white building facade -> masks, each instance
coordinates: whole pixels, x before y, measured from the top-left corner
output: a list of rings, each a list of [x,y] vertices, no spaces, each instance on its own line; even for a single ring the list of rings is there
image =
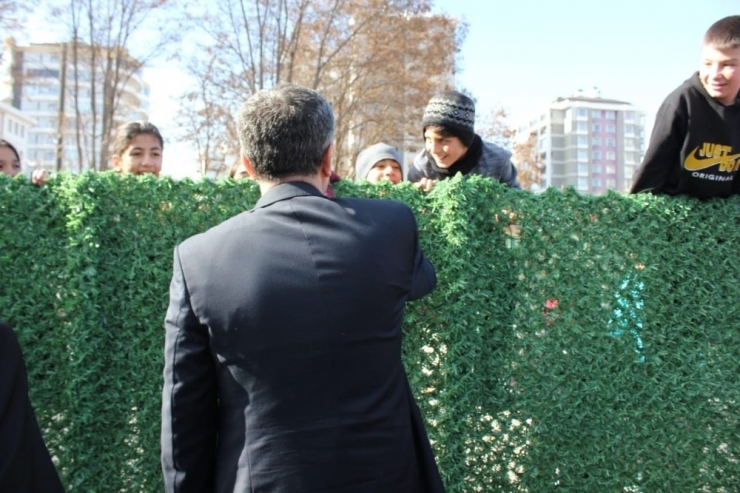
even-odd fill
[[[79,57],[76,71],[73,62],[71,43],[32,44],[28,46],[17,46],[11,38],[5,40],[0,67],[0,100],[14,107],[34,121],[28,129],[24,161],[28,166],[49,169],[69,170],[81,172],[92,168],[95,161],[101,154],[103,109],[102,68],[90,69],[90,62],[83,56]],[[142,79],[141,69],[133,70],[120,85],[120,92],[113,122],[117,124],[127,121],[146,119],[148,107],[149,87]],[[96,163],[99,169],[107,168],[108,163]],[[139,63],[128,57],[129,63]],[[87,47],[83,46],[77,50],[84,51]],[[96,109],[93,113],[93,100]]]
[[[27,141],[30,129],[35,122],[33,119],[24,114],[24,113],[8,104],[0,102],[0,139],[4,140],[13,145],[20,155],[22,165],[25,169],[25,161],[28,153],[27,148]]]
[[[541,188],[555,187],[560,188],[572,186],[582,193],[597,194],[610,190],[626,192],[630,189],[633,177],[643,157],[645,140],[644,131],[645,114],[626,102],[601,98],[597,91],[586,94],[581,91],[570,97],[558,99],[536,118],[518,128],[516,138],[524,139],[531,135],[536,136],[538,152],[545,167]]]

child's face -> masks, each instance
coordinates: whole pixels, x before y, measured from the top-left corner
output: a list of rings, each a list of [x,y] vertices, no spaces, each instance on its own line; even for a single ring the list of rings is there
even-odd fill
[[[162,149],[158,139],[154,135],[148,134],[138,134],[131,140],[130,144],[124,151],[121,156],[113,156],[112,158],[115,170],[125,173],[131,173],[137,175],[149,173],[159,176],[162,165]]]
[[[427,129],[424,134],[425,140],[425,150],[431,154],[439,168],[448,168],[456,162],[467,153],[467,148],[458,137],[445,137],[430,129]]]
[[[391,159],[384,159],[378,162],[367,172],[366,180],[372,183],[377,183],[383,180],[391,181],[393,184],[397,184],[401,182],[403,178],[400,164]]]
[[[0,173],[2,173],[11,176],[11,177],[17,175],[21,170],[21,166],[19,162],[16,157],[15,153],[9,148],[4,146],[0,148]]]
[[[710,43],[702,48],[702,61],[699,74],[702,85],[711,96],[726,105],[734,103],[740,91],[740,47],[731,49],[719,49]]]

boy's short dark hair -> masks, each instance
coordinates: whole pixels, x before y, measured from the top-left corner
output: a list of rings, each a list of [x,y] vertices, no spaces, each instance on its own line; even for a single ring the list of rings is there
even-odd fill
[[[720,50],[740,48],[740,14],[723,18],[714,23],[707,31],[704,38],[704,45],[711,45]]]
[[[439,135],[440,137],[445,138],[458,137],[454,132],[450,131],[447,127],[439,125],[429,125],[425,127],[425,131],[429,130]]]

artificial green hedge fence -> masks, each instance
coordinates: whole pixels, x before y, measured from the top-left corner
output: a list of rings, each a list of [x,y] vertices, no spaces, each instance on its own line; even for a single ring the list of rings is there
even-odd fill
[[[409,186],[337,184],[338,196],[364,196],[405,201],[416,213],[423,248],[437,270],[439,285],[431,296],[407,306],[404,358],[448,490],[522,492],[736,492],[740,483],[740,357],[740,262],[740,201],[736,198],[703,202],[687,198],[618,195],[584,196],[572,191],[548,190],[540,195],[507,189],[484,178],[455,178],[425,194]],[[252,182],[177,181],[105,174],[60,175],[40,189],[21,179],[0,178],[0,317],[15,327],[26,357],[32,398],[43,433],[68,492],[152,492],[161,490],[159,439],[163,330],[173,247],[180,241],[252,206],[260,193]]]

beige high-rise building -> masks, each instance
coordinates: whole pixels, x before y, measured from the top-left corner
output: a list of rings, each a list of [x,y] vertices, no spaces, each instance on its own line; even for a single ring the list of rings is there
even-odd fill
[[[98,49],[97,53],[101,54],[94,66],[91,62],[89,46],[77,43],[77,64],[72,43],[49,43],[18,46],[11,37],[4,42],[0,67],[0,101],[12,106],[35,121],[28,129],[25,158],[25,164],[32,167],[78,171],[108,168],[109,162],[100,162],[102,156],[107,156],[107,148],[101,153],[104,115],[109,109],[103,102],[107,51]],[[119,81],[117,85],[117,104],[113,113],[112,128],[125,121],[147,119],[149,86],[142,78],[141,64],[122,50],[118,50]]]
[[[518,128],[515,137],[521,141],[531,135],[535,136],[540,157],[545,166],[541,189],[552,187],[561,188],[572,186],[582,193],[599,194],[609,189],[624,193],[630,189],[633,177],[642,160],[645,142],[644,127],[645,114],[627,102],[602,98],[597,89],[587,92],[580,91],[569,97],[559,98],[535,118]]]

